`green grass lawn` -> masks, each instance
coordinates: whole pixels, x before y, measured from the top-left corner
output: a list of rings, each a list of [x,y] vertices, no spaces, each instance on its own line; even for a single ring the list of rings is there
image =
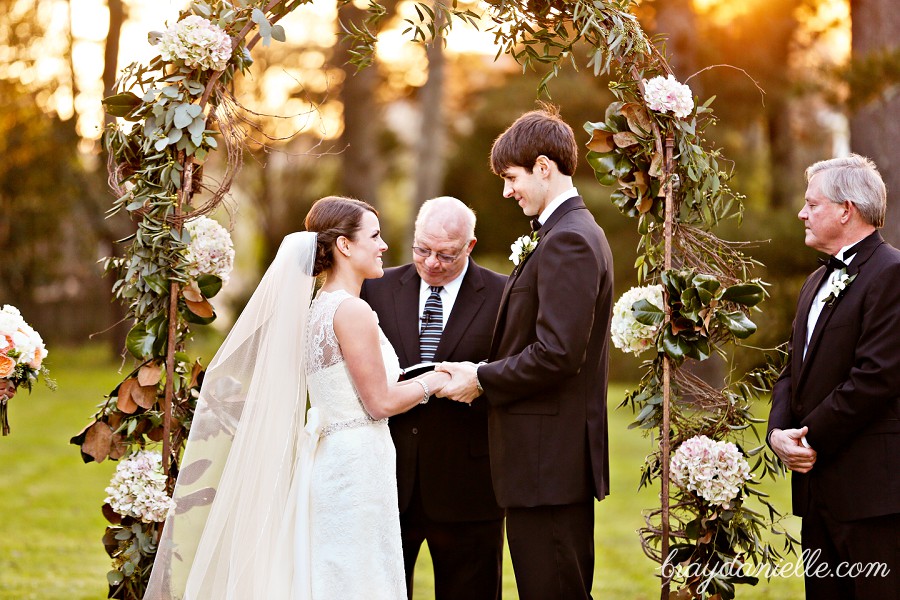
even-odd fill
[[[21,393],[9,403],[12,434],[0,440],[0,600],[98,600],[106,597],[105,575],[110,563],[100,542],[106,525],[100,510],[115,463],[83,464],[78,449],[67,441],[80,430],[106,393],[119,381],[118,366],[99,347],[72,351],[55,348],[47,363],[60,387],[55,393],[38,383],[33,394]],[[597,506],[595,533],[597,557],[593,592],[595,598],[659,599],[653,563],[644,557],[635,531],[643,524],[640,510],[655,505],[657,490],[637,491],[639,468],[651,443],[637,431],[625,429],[632,418],[628,409],[610,409],[612,494]],[[757,587],[739,587],[738,599],[792,600],[802,597],[802,581],[797,577],[774,579]],[[433,577],[426,549],[416,568],[415,599],[433,598]],[[789,507],[789,488],[787,480],[765,485],[779,507]],[[504,566],[504,599],[511,600],[518,598],[508,554]],[[615,406],[624,393],[624,387],[614,386],[610,391],[610,405]],[[788,523],[793,533],[798,533],[799,523],[792,517]]]

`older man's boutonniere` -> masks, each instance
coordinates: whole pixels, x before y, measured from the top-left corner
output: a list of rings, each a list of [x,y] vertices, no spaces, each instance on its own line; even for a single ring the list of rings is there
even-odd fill
[[[535,250],[538,243],[538,237],[537,232],[533,232],[530,236],[524,235],[517,239],[511,246],[512,253],[509,258],[515,266],[518,266],[529,254]]]
[[[848,274],[846,268],[842,268],[835,271],[827,284],[828,293],[824,299],[825,305],[830,305],[843,294],[846,289],[853,281],[857,276],[857,274],[851,275]]]

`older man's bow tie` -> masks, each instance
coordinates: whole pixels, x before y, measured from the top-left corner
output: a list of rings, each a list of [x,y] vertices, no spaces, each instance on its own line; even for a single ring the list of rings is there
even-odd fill
[[[826,267],[826,272],[829,273],[835,270],[845,269],[849,266],[844,261],[833,256],[831,256],[818,258],[818,262]],[[847,249],[843,254],[843,259],[847,260],[853,257],[857,253],[860,243],[858,243]]]
[[[834,256],[830,256],[826,257],[821,257],[817,259],[820,264],[826,267],[826,274],[836,270],[845,269],[847,268],[847,264],[842,261]]]
[[[530,223],[532,231],[537,231],[541,228],[542,224],[540,222],[538,218],[535,218],[530,221]]]

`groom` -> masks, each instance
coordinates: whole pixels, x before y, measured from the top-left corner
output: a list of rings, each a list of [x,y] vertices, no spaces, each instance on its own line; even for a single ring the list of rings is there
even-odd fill
[[[900,598],[900,358],[900,251],[886,244],[877,230],[883,225],[886,208],[886,188],[876,167],[869,159],[854,155],[815,163],[806,170],[808,185],[805,203],[798,216],[805,225],[805,244],[829,255],[827,263],[809,276],[801,290],[791,338],[788,364],[773,389],[768,438],[769,445],[792,472],[793,512],[802,518],[802,545],[805,553],[806,597],[810,600],[833,600]]]
[[[521,600],[581,600],[590,598],[594,564],[594,498],[604,499],[609,489],[606,401],[609,328],[611,315],[613,264],[608,242],[571,182],[578,156],[574,133],[551,107],[521,115],[494,143],[491,153],[491,169],[504,179],[504,197],[514,199],[536,228],[537,246],[522,258],[505,286],[494,331],[489,363],[444,363],[443,368],[454,377],[441,394],[467,403],[485,391],[489,407],[489,436],[492,477],[499,504],[507,509],[507,538]]]

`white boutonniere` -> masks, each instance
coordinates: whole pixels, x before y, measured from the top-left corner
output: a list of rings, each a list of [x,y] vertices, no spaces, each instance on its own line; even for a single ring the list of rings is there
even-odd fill
[[[830,279],[827,285],[828,289],[828,293],[824,299],[825,305],[830,305],[844,293],[846,289],[853,281],[857,277],[857,273],[851,276],[847,273],[846,267],[835,271],[833,276]]]
[[[533,232],[530,236],[524,235],[517,239],[511,246],[511,250],[512,252],[509,258],[515,266],[518,266],[529,254],[535,250],[538,243],[538,237],[537,232]]]

